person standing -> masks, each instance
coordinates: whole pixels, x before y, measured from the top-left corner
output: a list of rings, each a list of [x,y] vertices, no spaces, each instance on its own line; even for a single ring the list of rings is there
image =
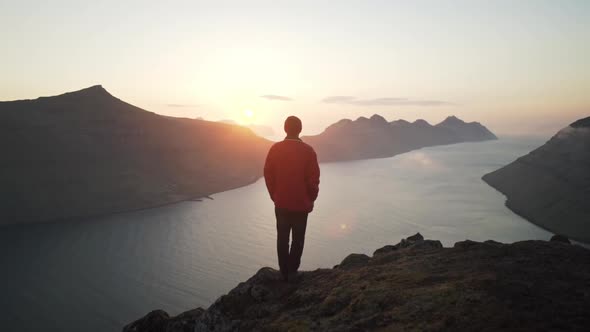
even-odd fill
[[[294,116],[290,116],[285,120],[284,129],[287,135],[284,140],[276,143],[269,149],[264,168],[264,175],[267,188],[275,207],[277,234],[277,252],[280,271],[285,281],[294,282],[297,278],[303,250],[308,214],[312,211],[319,192],[320,172],[316,154],[313,148],[299,138],[302,128],[302,123],[300,119]],[[290,233],[292,238],[290,249],[289,244]]]

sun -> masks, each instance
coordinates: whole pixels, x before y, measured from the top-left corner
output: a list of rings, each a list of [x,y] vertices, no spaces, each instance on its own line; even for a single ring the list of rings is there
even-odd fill
[[[243,107],[245,108],[241,108],[241,112],[240,110],[236,118],[237,122],[243,125],[250,125],[258,121],[259,120],[259,116],[260,114],[250,107]]]

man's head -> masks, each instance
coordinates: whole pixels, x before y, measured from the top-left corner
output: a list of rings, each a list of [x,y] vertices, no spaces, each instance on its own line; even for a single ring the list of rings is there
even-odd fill
[[[289,116],[285,121],[284,125],[284,129],[287,135],[287,136],[296,137],[301,133],[302,129],[302,123],[301,121],[298,117],[294,116]]]

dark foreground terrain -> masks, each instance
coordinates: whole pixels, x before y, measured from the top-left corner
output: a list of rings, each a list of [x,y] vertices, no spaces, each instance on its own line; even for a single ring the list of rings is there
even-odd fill
[[[590,251],[569,243],[566,238],[555,237],[550,241],[526,241],[509,244],[488,241],[481,243],[468,240],[456,243],[453,248],[443,248],[439,241],[424,240],[419,233],[396,244],[378,249],[371,257],[361,254],[351,254],[332,269],[321,269],[302,273],[299,283],[291,284],[280,281],[278,271],[266,267],[219,299],[206,310],[197,308],[172,318],[162,310],[154,311],[125,327],[123,332],[140,331],[331,331],[491,331],[504,330],[517,331],[568,330],[586,331],[590,323]]]

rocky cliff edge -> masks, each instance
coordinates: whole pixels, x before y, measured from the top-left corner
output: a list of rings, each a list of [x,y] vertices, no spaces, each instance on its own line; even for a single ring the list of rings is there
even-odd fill
[[[219,299],[206,310],[197,308],[172,318],[162,310],[152,311],[142,318],[124,327],[124,332],[139,331],[342,331],[395,330],[431,331],[556,330],[583,330],[590,325],[590,251],[572,244],[565,238],[556,235],[551,241],[527,241],[505,244],[493,241],[477,242],[468,240],[456,243],[452,248],[444,248],[439,241],[425,240],[419,233],[394,245],[386,246],[375,251],[372,257],[362,254],[350,254],[335,268],[303,272],[299,281],[291,284],[281,281],[277,270],[266,267]]]

